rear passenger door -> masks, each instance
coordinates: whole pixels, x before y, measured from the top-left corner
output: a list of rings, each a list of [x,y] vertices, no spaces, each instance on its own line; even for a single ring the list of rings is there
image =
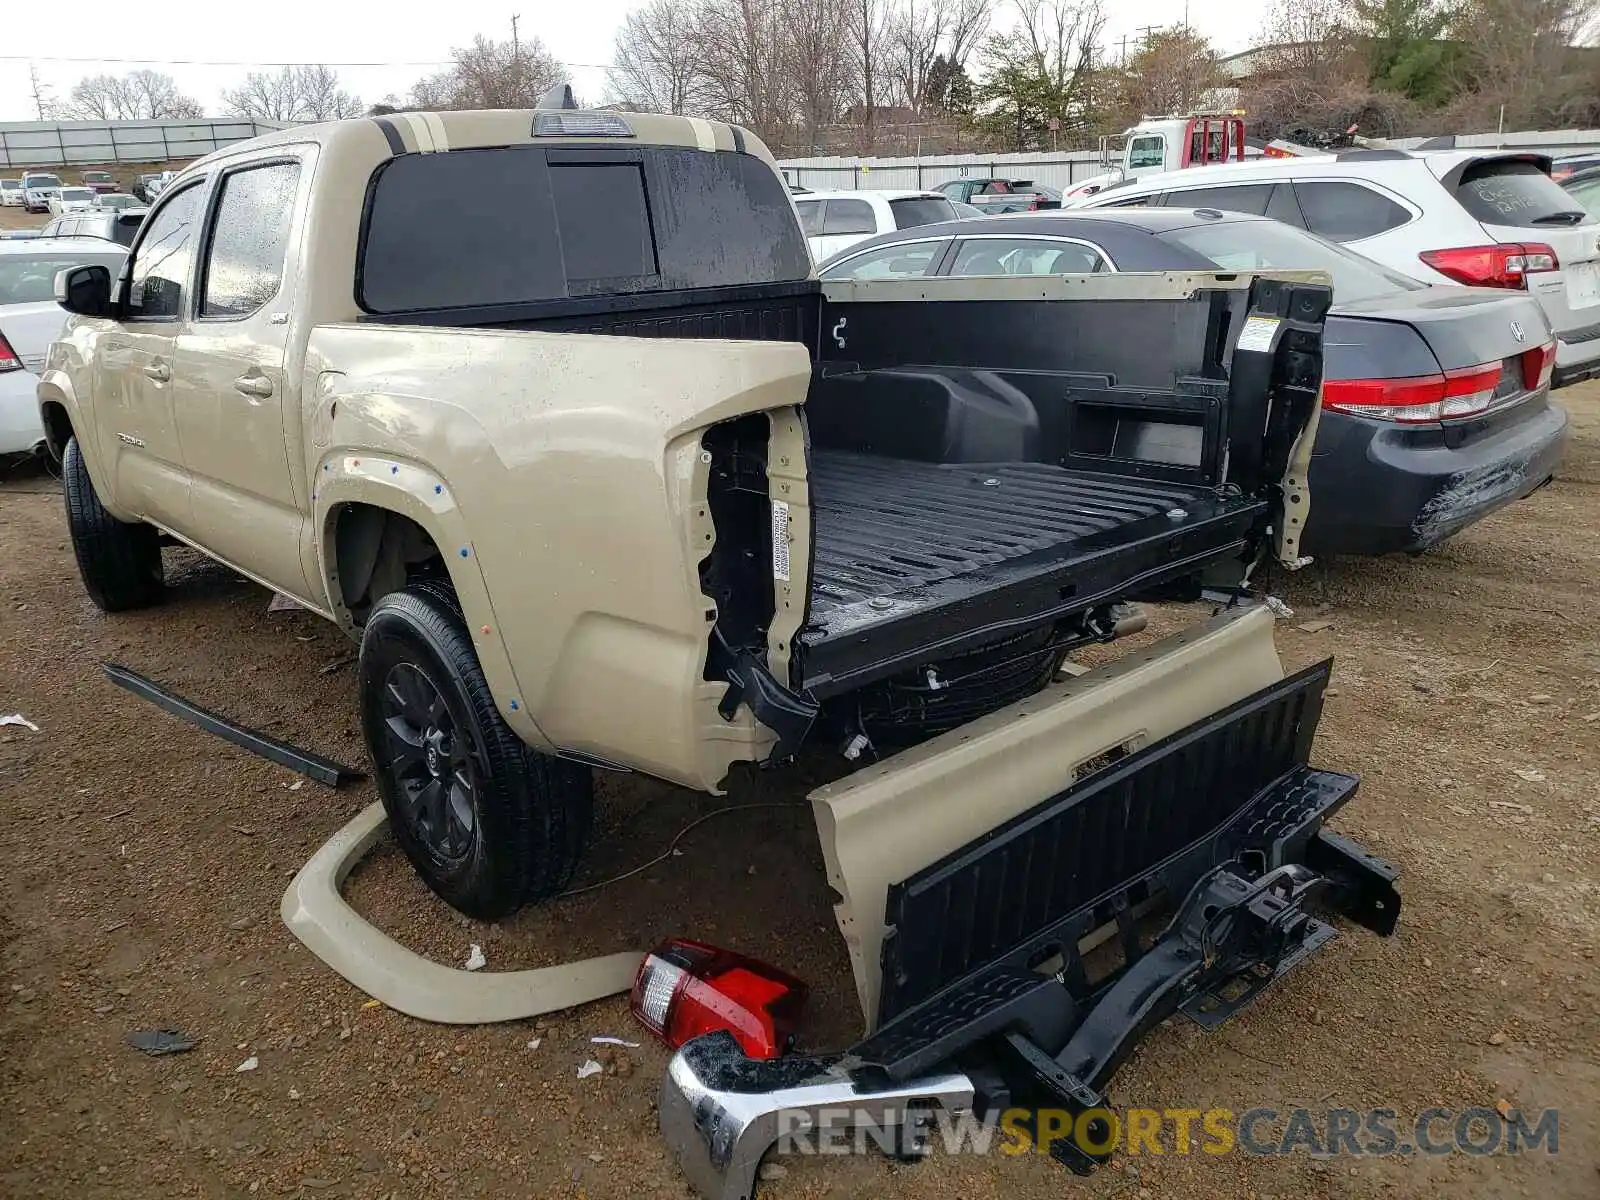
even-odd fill
[[[174,409],[193,488],[193,536],[205,549],[276,589],[303,599],[308,591],[300,551],[304,498],[298,495],[289,464],[290,445],[301,445],[298,421],[302,364],[286,362],[297,261],[291,239],[309,182],[310,161],[281,153],[226,168],[218,177],[207,221],[193,317],[176,349]]]

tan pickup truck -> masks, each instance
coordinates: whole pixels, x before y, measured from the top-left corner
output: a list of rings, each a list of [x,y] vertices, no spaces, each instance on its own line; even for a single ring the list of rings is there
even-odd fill
[[[881,1035],[997,961],[1081,993],[1077,932],[1233,880],[1262,934],[1243,959],[1206,955],[1207,971],[1292,962],[1322,925],[1281,918],[1313,893],[1375,926],[1392,925],[1393,893],[1379,866],[1320,828],[1355,785],[1307,763],[1327,666],[1284,680],[1265,611],[1246,607],[1076,679],[1060,673],[1069,650],[1128,629],[1126,599],[1238,586],[1265,559],[1296,562],[1329,290],[1315,281],[1224,273],[925,279],[914,261],[870,282],[819,285],[788,190],[760,141],[739,128],[702,119],[559,109],[401,115],[286,130],[234,146],[183,169],[151,209],[119,279],[93,265],[62,272],[57,296],[73,316],[38,389],[51,449],[62,459],[71,534],[89,596],[110,612],[160,599],[163,544],[185,542],[338,623],[359,640],[361,721],[396,837],[424,880],[455,907],[491,919],[563,888],[587,834],[593,769],[633,770],[715,792],[738,761],[782,764],[808,745],[838,749],[861,768],[811,797],[868,1023]],[[1032,969],[1065,954],[1059,978]]]

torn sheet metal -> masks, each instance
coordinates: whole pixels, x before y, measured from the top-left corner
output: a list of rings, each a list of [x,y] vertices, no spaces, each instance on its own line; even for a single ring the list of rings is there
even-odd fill
[[[631,990],[643,952],[616,953],[538,969],[508,972],[468,971],[444,966],[408,950],[361,917],[343,898],[340,888],[352,869],[378,843],[387,822],[382,804],[374,802],[323,845],[296,875],[282,898],[280,914],[285,924],[315,955],[352,984],[390,1008],[420,1019],[445,1024],[477,1024],[535,1017]]]

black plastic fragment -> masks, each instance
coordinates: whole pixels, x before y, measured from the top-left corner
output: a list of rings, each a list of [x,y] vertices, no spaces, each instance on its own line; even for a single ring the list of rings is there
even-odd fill
[[[196,704],[127,668],[111,662],[103,662],[102,667],[108,678],[117,685],[200,728],[242,748],[332,788],[364,779],[366,774],[345,765],[240,725]]]
[[[198,1044],[198,1040],[174,1029],[156,1029],[154,1030],[137,1030],[129,1033],[126,1040],[130,1046],[153,1057],[183,1053],[193,1049]]]

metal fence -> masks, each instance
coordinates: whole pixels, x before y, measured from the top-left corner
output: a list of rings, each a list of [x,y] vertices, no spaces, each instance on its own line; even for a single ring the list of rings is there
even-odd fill
[[[108,121],[16,122],[0,123],[0,169],[35,168],[157,162],[196,158],[220,148],[283,127],[274,123],[248,120],[220,119],[180,121]]]
[[[1053,153],[931,156],[919,158],[823,157],[780,160],[779,166],[790,183],[815,190],[924,189],[961,177],[1025,178],[1060,190],[1103,172],[1120,161],[1120,151],[1112,151],[1109,165],[1098,150]],[[1555,156],[1600,149],[1600,130],[1562,130],[1503,134],[1462,135],[1456,139],[1459,148],[1503,148],[1530,150]],[[1393,139],[1393,146],[1415,149],[1428,138]]]

